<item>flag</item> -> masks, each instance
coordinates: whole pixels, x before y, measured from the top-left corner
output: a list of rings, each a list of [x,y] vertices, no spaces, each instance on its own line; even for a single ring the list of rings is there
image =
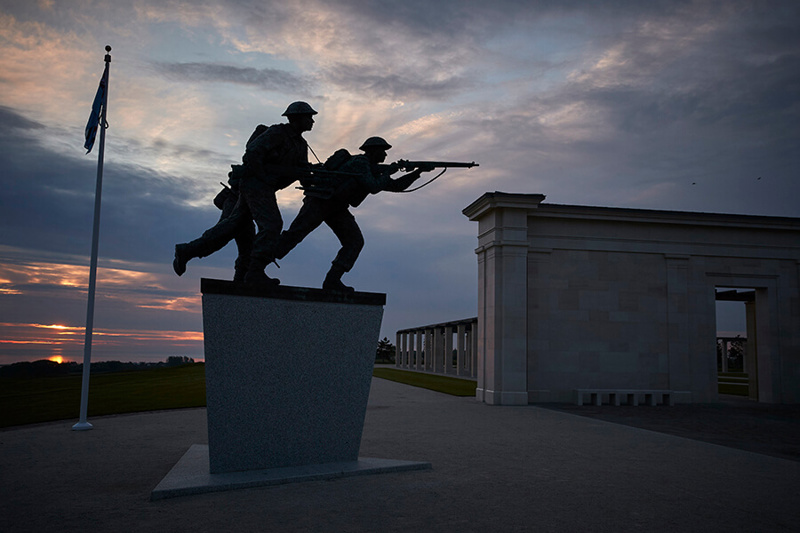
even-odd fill
[[[85,129],[85,142],[84,146],[87,150],[87,154],[90,153],[95,141],[97,130],[101,120],[102,114],[102,109],[106,104],[108,67],[106,66],[97,91],[92,107],[91,113]]]

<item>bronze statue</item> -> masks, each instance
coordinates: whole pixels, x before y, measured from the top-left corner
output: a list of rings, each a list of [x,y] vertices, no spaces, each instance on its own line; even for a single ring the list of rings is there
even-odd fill
[[[360,148],[364,153],[353,157],[344,149],[338,151],[323,165],[328,172],[319,179],[309,176],[301,180],[305,194],[302,207],[288,229],[282,232],[276,248],[276,256],[279,260],[286,255],[310,233],[324,222],[330,227],[342,245],[327,274],[322,287],[326,290],[351,291],[355,289],[342,284],[341,277],[352,268],[364,245],[363,236],[349,208],[358,206],[368,195],[384,191],[400,192],[405,190],[419,178],[422,173],[435,167],[425,162],[417,162],[415,170],[396,179],[389,177],[402,166],[398,163],[383,165],[391,145],[379,137],[369,137]]]
[[[221,249],[232,240],[236,242],[238,254],[235,264],[234,281],[243,281],[250,263],[250,253],[255,235],[255,230],[252,220],[248,217],[238,215],[233,219],[225,221],[233,214],[239,199],[239,180],[231,171],[228,175],[228,186],[223,184],[223,189],[218,193],[213,202],[222,212],[217,224],[203,233],[201,237],[187,243],[180,243],[175,246],[175,256],[173,262],[173,268],[177,275],[181,276],[186,270],[187,262],[193,258],[201,258],[212,254]],[[259,124],[251,135],[246,144],[248,144],[266,130],[267,126]]]
[[[223,215],[215,226],[206,231],[201,237],[193,241],[176,245],[173,267],[177,275],[185,273],[187,261],[195,257],[204,257],[220,249],[235,238],[239,249],[239,255],[236,262],[234,280],[250,283],[277,285],[279,280],[268,277],[265,272],[266,266],[275,260],[275,249],[283,224],[276,198],[275,192],[292,184],[308,167],[308,146],[301,134],[312,129],[316,112],[308,103],[298,101],[289,105],[283,115],[287,117],[289,124],[278,124],[268,127],[259,126],[248,141],[241,165],[233,165],[229,174],[230,196],[220,200],[223,205]],[[253,235],[253,221],[259,230]]]

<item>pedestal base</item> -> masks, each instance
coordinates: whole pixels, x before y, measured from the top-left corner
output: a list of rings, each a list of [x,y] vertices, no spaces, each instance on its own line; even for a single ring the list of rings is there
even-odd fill
[[[254,288],[243,284],[203,279],[202,286],[210,472],[214,474],[357,460],[386,295],[370,293],[342,293],[295,287]]]
[[[431,463],[370,458],[359,458],[355,461],[347,461],[313,465],[308,465],[216,474],[211,474],[209,470],[209,451],[207,445],[193,445],[151,493],[151,501],[175,497],[205,493],[299,482],[324,480],[355,476],[431,469]]]

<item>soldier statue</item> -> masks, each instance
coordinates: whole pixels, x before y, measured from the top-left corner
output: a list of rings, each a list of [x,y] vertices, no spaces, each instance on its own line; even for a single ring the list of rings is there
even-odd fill
[[[286,188],[299,178],[293,170],[308,169],[308,146],[301,134],[312,129],[316,112],[308,103],[299,101],[290,104],[282,115],[287,117],[288,123],[258,127],[247,143],[242,165],[233,165],[229,175],[230,193],[223,201],[223,213],[218,223],[193,241],[176,245],[173,268],[179,276],[185,272],[187,262],[194,257],[204,257],[221,249],[232,239],[236,239],[239,252],[236,262],[234,280],[258,284],[277,285],[279,280],[266,276],[265,267],[275,260],[275,249],[283,224],[275,195],[276,191]],[[259,230],[253,236],[253,221]]]
[[[400,192],[405,190],[419,178],[422,172],[432,171],[433,166],[424,164],[418,166],[415,170],[396,179],[389,177],[401,167],[397,164],[383,165],[391,145],[380,137],[369,137],[360,148],[364,154],[351,156],[344,150],[336,151],[349,156],[343,162],[334,166],[341,179],[327,187],[305,187],[305,193],[302,207],[288,229],[282,232],[276,248],[275,258],[281,259],[323,222],[329,226],[341,243],[341,248],[333,261],[322,285],[322,289],[351,292],[355,289],[345,285],[341,280],[342,276],[352,268],[364,245],[363,236],[349,207],[357,207],[368,195],[384,191]]]

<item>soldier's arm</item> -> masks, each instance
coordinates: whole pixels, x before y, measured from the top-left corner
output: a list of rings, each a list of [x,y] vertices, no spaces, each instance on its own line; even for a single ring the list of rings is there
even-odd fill
[[[420,178],[422,170],[417,169],[396,179],[389,179],[387,183],[384,186],[382,190],[393,192],[399,192],[403,191],[412,185],[416,180]]]
[[[422,172],[427,172],[433,170],[435,167],[429,164],[422,164],[415,169],[415,170],[396,179],[388,179],[389,183],[386,184],[383,189],[392,192],[400,192],[405,190],[413,184],[416,180],[420,178]]]
[[[351,159],[341,170],[350,173],[357,174],[356,180],[358,184],[370,193],[374,194],[382,190],[386,182],[389,178],[383,175],[374,175],[371,167],[367,159],[362,156],[358,156]]]

